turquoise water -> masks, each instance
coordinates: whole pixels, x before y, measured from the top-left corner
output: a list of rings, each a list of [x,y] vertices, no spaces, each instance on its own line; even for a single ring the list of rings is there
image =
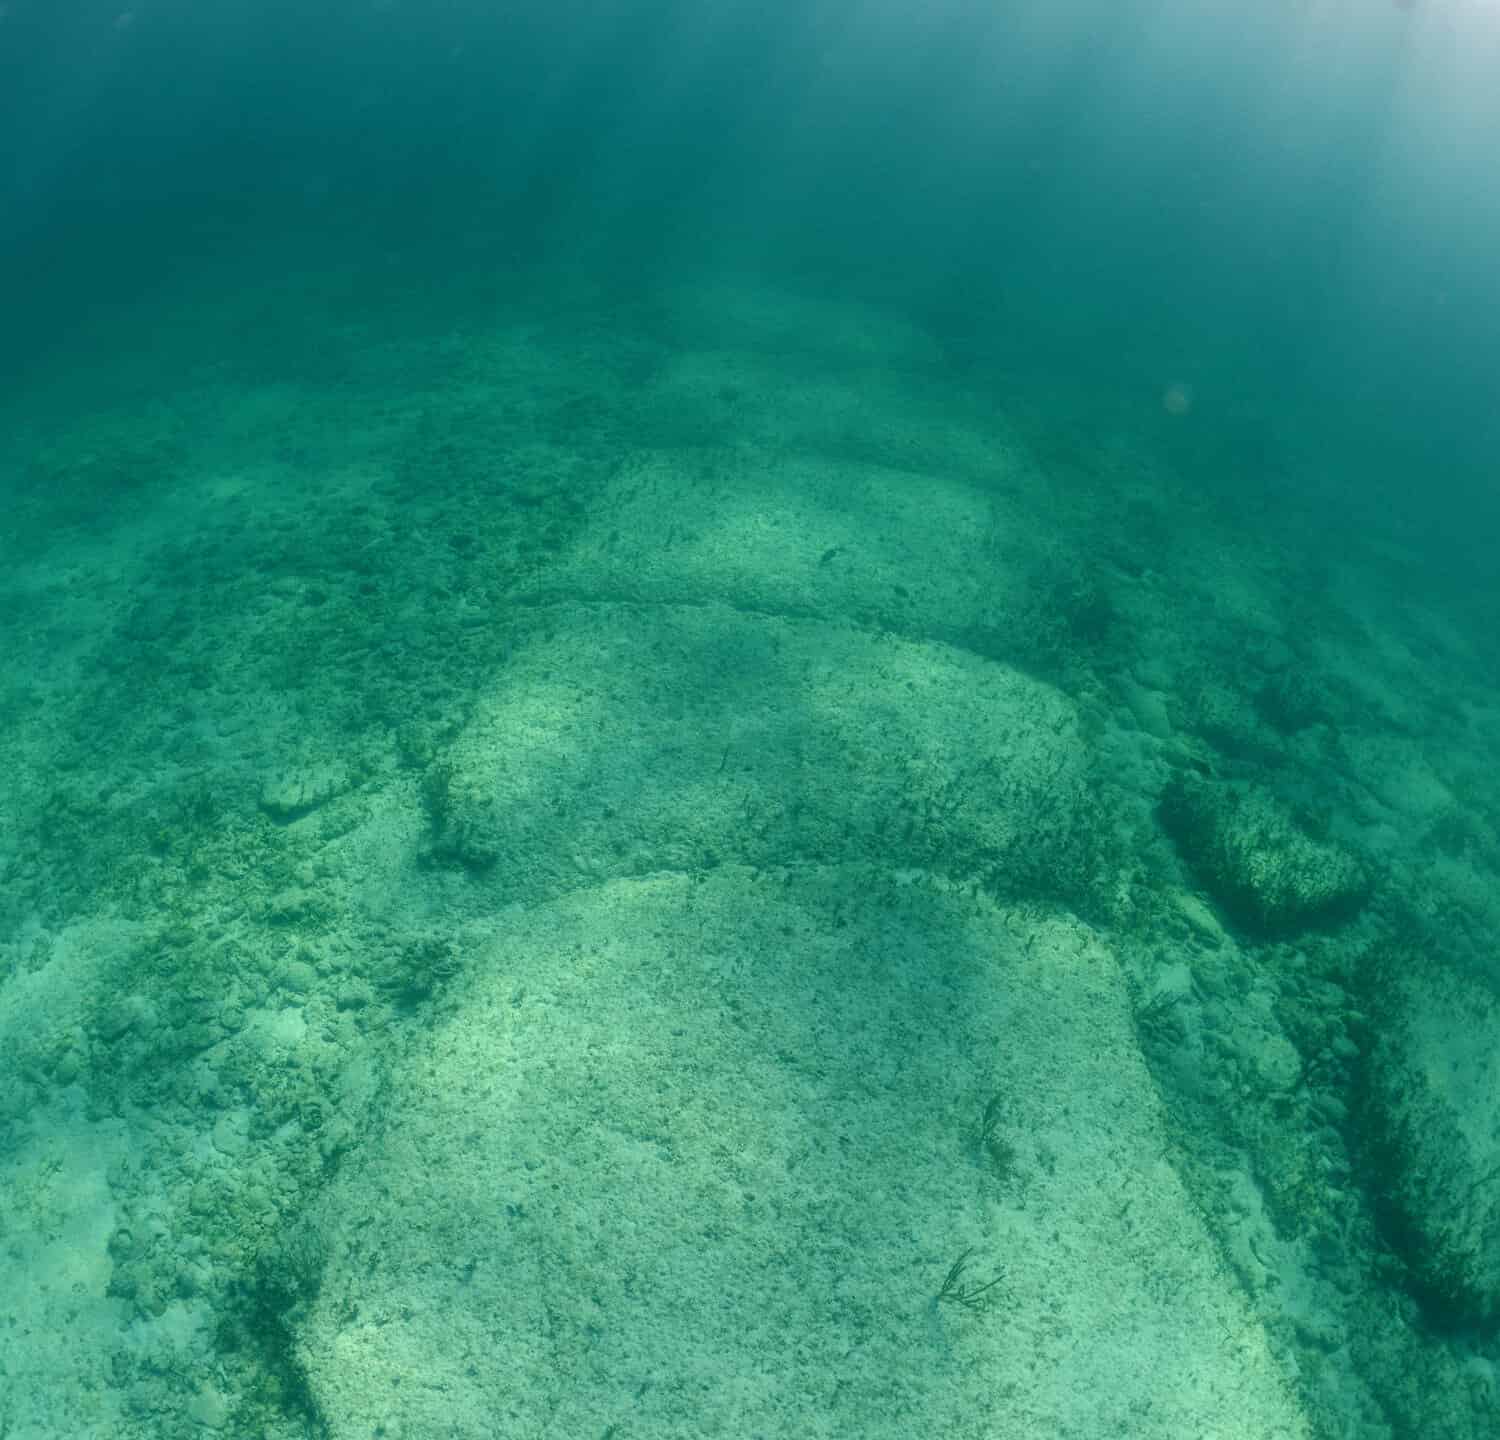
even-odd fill
[[[0,15],[0,1091],[0,1436],[934,1436],[1481,1437],[1494,1433],[1500,1353],[1500,1069],[1495,527],[1500,10],[1479,0],[821,3],[7,3]]]

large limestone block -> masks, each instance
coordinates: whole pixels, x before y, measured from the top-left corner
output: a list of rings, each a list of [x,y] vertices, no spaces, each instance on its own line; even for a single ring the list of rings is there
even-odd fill
[[[1165,1156],[1159,1103],[1133,1040],[1125,986],[1111,953],[1081,924],[1006,912],[971,894],[865,867],[763,873],[727,867],[710,877],[621,880],[503,916],[448,1019],[410,1055],[376,1129],[347,1159],[314,1228],[322,1285],[297,1326],[310,1395],[336,1440],[432,1436],[1016,1436],[1129,1433],[1137,1437],[1300,1437],[1307,1434],[1261,1337]],[[952,1265],[967,1254],[953,1294],[937,1298]]]

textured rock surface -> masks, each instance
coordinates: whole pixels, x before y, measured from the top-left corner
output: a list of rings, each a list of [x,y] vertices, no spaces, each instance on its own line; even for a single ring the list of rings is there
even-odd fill
[[[1500,1321],[1500,1003],[1490,987],[1450,972],[1436,985],[1404,976],[1389,976],[1388,1010],[1380,1044],[1371,1060],[1367,1101],[1362,1115],[1371,1173],[1379,1187],[1390,1234],[1411,1269],[1412,1285],[1431,1324],[1445,1331],[1495,1327]]]
[[[1369,887],[1361,864],[1337,847],[1311,838],[1265,791],[1180,777],[1169,786],[1162,801],[1162,818],[1188,865],[1219,902],[1241,922],[1264,934],[1275,935],[1350,918],[1362,903]]]
[[[1100,1433],[1128,1412],[1136,1435],[1230,1434],[1251,1415],[1258,1435],[1303,1435],[1296,1407],[1163,1151],[1162,1113],[1135,1045],[1128,993],[1115,958],[1085,926],[1003,910],[924,876],[841,866],[759,873],[734,865],[702,880],[673,876],[609,882],[505,920],[476,962],[459,1010],[410,1058],[370,1140],[347,1162],[314,1219],[327,1263],[301,1332],[301,1360],[331,1436],[527,1433],[806,1436],[810,1427],[864,1436]],[[935,1300],[951,1264],[967,1251],[970,1283],[1001,1282],[975,1307]]]

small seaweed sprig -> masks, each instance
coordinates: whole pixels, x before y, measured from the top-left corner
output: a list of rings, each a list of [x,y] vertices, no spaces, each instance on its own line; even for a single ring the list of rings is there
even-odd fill
[[[1002,1123],[1005,1119],[1006,1099],[1003,1092],[997,1092],[989,1100],[984,1110],[978,1129],[979,1150],[981,1157],[988,1157],[995,1174],[1002,1182],[1008,1182],[1016,1178],[1020,1156],[1017,1147],[1002,1131]]]
[[[1005,1280],[1005,1272],[1002,1268],[992,1279],[980,1284],[970,1284],[965,1281],[964,1274],[975,1247],[968,1247],[951,1265],[935,1298],[938,1303],[947,1302],[957,1304],[971,1310],[981,1308],[982,1299]]]
[[[1004,1116],[1004,1092],[997,1092],[989,1100],[983,1113],[979,1131],[980,1144],[987,1147],[992,1141]]]

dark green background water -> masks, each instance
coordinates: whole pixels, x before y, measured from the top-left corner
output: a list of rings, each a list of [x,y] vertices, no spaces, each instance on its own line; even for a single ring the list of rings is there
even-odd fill
[[[135,298],[208,255],[281,265],[299,248],[357,271],[399,261],[437,326],[532,261],[570,258],[629,287],[720,263],[904,308],[941,335],[955,368],[1003,365],[1015,386],[1071,386],[1082,406],[1154,406],[1167,384],[1190,385],[1197,417],[1164,442],[1192,449],[1227,486],[1264,487],[1270,504],[1288,451],[1316,450],[1340,524],[1353,506],[1435,536],[1445,570],[1459,545],[1481,561],[1492,524],[1500,319],[1493,268],[1500,226],[1489,161],[1500,143],[1500,19],[1485,4],[1416,0],[938,0],[904,6],[892,0],[561,0],[530,5],[366,0],[8,2],[0,28],[0,211],[7,370],[23,369],[107,302]]]

